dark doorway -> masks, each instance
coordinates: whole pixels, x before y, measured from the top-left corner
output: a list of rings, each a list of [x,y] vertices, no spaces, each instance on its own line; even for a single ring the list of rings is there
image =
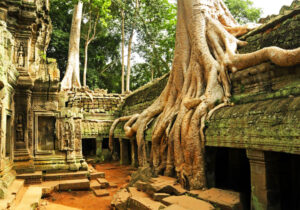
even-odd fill
[[[109,149],[109,138],[103,138],[102,145],[102,149]]]
[[[237,149],[218,147],[206,147],[207,167],[208,187],[214,187],[227,190],[232,190],[241,193],[241,198],[243,205],[246,209],[250,209],[251,190],[250,167],[249,161],[246,154],[246,150],[242,149]]]
[[[298,210],[300,209],[300,195],[299,191],[300,187],[300,156],[296,155],[281,153],[280,156],[279,164],[280,186],[281,209]]]
[[[82,139],[82,150],[83,156],[87,157],[90,156],[95,156],[96,154],[96,139],[92,138],[94,139]]]

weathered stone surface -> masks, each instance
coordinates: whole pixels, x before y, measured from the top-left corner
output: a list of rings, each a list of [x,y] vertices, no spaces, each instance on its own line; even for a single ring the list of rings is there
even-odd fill
[[[109,183],[106,179],[102,178],[98,178],[97,180],[101,187],[102,188],[108,188],[109,187]]]
[[[209,203],[189,196],[171,196],[166,198],[165,198],[161,201],[168,206],[174,204],[176,204],[184,208],[192,210],[196,209],[207,210],[213,210],[215,209],[214,206]]]
[[[148,183],[142,181],[138,181],[134,184],[134,188],[135,186],[139,191],[143,191],[146,192],[148,184]]]
[[[115,183],[110,182],[109,185],[110,188],[118,188],[118,185]]]
[[[70,190],[86,190],[90,189],[90,183],[88,179],[82,179],[80,180],[70,180],[62,181],[59,185],[59,190],[63,191]]]
[[[90,173],[90,179],[93,180],[99,178],[105,178],[105,173],[103,172],[94,172]]]
[[[23,179],[25,180],[25,184],[29,184],[40,183],[42,182],[42,172],[40,171],[36,171],[38,172],[31,173],[17,174],[16,178],[19,179]]]
[[[171,177],[161,176],[157,177],[159,178],[153,178],[152,177],[151,182],[148,183],[147,187],[147,191],[149,194],[160,193],[167,193],[173,195],[181,195],[187,192],[188,191],[183,188],[182,188],[180,184],[178,184],[176,179]]]
[[[91,180],[90,183],[90,188],[93,189],[101,189],[101,184],[96,180]]]
[[[173,204],[169,206],[164,209],[165,210],[188,210],[188,209],[183,207],[176,204]]]
[[[143,210],[157,210],[162,209],[166,206],[162,204],[162,203],[154,201],[150,198],[146,197],[135,197],[133,196],[129,198],[129,208]]]
[[[93,189],[94,194],[98,197],[102,197],[107,196],[109,195],[109,191],[105,189]]]
[[[153,199],[156,201],[162,201],[162,199],[163,199],[170,196],[170,194],[166,193],[154,193],[153,195]]]
[[[43,179],[46,181],[64,180],[77,179],[83,179],[87,177],[87,172],[85,171],[81,171],[79,172],[75,172],[59,173],[51,173],[43,175]]]
[[[127,210],[128,206],[128,200],[131,195],[125,188],[118,191],[118,192],[114,194],[111,202],[112,207],[113,207],[117,210]]]
[[[154,201],[146,193],[136,190],[138,189],[134,187],[130,187],[129,190],[129,191],[131,195],[128,202],[129,202],[129,208],[145,210],[152,210],[159,209],[165,207],[162,203]]]
[[[212,188],[204,191],[198,190],[190,191],[191,194],[195,195],[202,200],[215,204],[223,210],[238,210],[243,209],[242,206],[240,198],[240,193],[232,191],[225,190],[214,188]]]

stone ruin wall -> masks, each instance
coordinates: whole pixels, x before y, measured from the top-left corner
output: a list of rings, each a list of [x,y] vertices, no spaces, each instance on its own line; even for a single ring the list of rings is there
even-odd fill
[[[96,89],[95,91],[90,90],[86,89],[83,89],[76,92],[72,92],[68,94],[68,98],[66,102],[66,107],[71,109],[75,108],[79,109],[83,116],[81,129],[82,133],[82,138],[86,139],[89,138],[108,137],[109,130],[112,123],[119,111],[119,107],[123,100],[123,96],[119,94],[110,94],[105,90]]]

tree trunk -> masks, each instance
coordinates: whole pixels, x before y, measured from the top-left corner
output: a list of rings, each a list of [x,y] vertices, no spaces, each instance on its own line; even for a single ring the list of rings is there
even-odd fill
[[[138,160],[140,166],[152,166],[155,174],[176,175],[180,183],[188,189],[198,189],[206,187],[205,164],[205,140],[204,131],[205,123],[215,110],[230,104],[230,80],[228,75],[229,71],[233,72],[269,60],[278,65],[289,66],[300,63],[300,48],[293,50],[284,50],[274,47],[266,48],[253,53],[245,54],[236,54],[237,46],[247,44],[238,40],[229,32],[240,27],[221,0],[178,0],[178,7],[176,35],[176,41],[173,64],[167,85],[161,94],[150,107],[144,110],[141,114],[117,119],[110,131],[110,146],[112,150],[112,132],[117,123],[123,120],[128,122],[124,125],[125,134],[129,137],[136,135],[138,147]],[[147,162],[144,134],[145,129],[155,116],[157,118],[153,127],[152,136],[151,161]],[[215,106],[218,100],[222,104]]]
[[[127,67],[126,82],[126,92],[130,92],[130,83],[131,67],[131,57],[132,43],[134,34],[134,30],[132,30],[130,36],[128,46],[128,52]]]
[[[87,68],[88,58],[88,51],[89,41],[87,40],[85,44],[85,48],[84,50],[85,54],[84,61],[84,69],[83,82],[85,88],[87,86],[86,81]]]
[[[66,90],[74,88],[81,88],[80,79],[79,57],[80,37],[81,24],[82,16],[82,11],[83,5],[81,1],[80,0],[76,6],[75,4],[73,15],[71,29],[69,44],[68,60],[66,72],[64,77],[61,83],[61,88],[62,90]]]
[[[121,92],[123,95],[125,88],[125,17],[124,10],[123,8],[121,12],[122,22],[122,67],[121,84]]]

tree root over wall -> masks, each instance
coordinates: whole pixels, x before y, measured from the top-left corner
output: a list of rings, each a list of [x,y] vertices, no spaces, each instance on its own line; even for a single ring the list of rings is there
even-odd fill
[[[178,0],[178,19],[176,33],[176,43],[173,64],[168,82],[164,90],[152,105],[139,114],[119,118],[113,124],[110,130],[110,148],[112,148],[113,131],[119,121],[127,121],[124,127],[126,135],[130,137],[136,135],[138,150],[138,158],[139,166],[151,166],[155,174],[163,174],[169,176],[177,176],[179,181],[185,188],[198,189],[206,187],[205,164],[205,138],[204,133],[205,121],[209,119],[214,111],[225,106],[230,105],[231,89],[230,79],[228,75],[229,71],[234,72],[269,60],[280,66],[292,66],[300,63],[300,48],[293,50],[285,50],[275,47],[270,47],[248,54],[236,54],[237,48],[248,43],[235,39],[235,35],[240,35],[245,32],[245,27],[238,25],[224,4],[221,0]],[[150,162],[147,161],[144,135],[147,125],[155,118],[157,118],[153,129],[151,155]]]

